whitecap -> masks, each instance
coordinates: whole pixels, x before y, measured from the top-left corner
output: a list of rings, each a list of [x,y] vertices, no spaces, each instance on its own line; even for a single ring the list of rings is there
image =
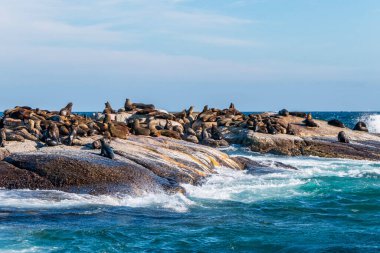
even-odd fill
[[[190,206],[194,203],[182,194],[168,195],[164,193],[148,193],[138,197],[122,194],[106,195],[92,196],[94,195],[69,193],[58,191],[36,190],[38,191],[26,190],[0,190],[0,207],[32,209],[38,209],[43,208],[47,209],[56,208],[67,208],[87,206],[114,206],[137,207],[162,208],[177,212],[186,212]]]
[[[363,116],[358,120],[365,122],[370,133],[380,133],[380,114],[368,114]]]

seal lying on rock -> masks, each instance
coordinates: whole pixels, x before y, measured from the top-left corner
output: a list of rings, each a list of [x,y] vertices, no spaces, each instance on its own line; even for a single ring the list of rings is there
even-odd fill
[[[353,130],[357,131],[361,131],[368,132],[368,129],[365,123],[360,121],[360,122],[357,123],[353,129]]]
[[[319,127],[317,123],[316,124],[312,118],[312,117],[311,113],[309,113],[304,121],[305,125],[308,127]]]
[[[332,119],[334,120],[329,120],[328,123],[330,125],[342,128],[345,128],[345,125],[340,121],[336,119]]]
[[[350,142],[349,139],[344,131],[340,131],[342,132],[339,132],[338,137],[338,141],[344,143],[348,143]]]
[[[289,115],[299,117],[304,118],[308,115],[306,113],[302,112],[290,112]]]
[[[289,111],[285,109],[281,109],[283,110],[280,110],[278,114],[281,116],[287,117],[288,115],[289,117]]]
[[[136,119],[133,124],[133,131],[135,135],[142,135],[149,136],[150,134],[150,130],[145,128],[142,128],[140,125],[140,124],[139,120]]]
[[[116,158],[115,157],[113,150],[110,146],[110,145],[106,143],[104,139],[100,139],[101,147],[101,151],[100,155],[101,155],[108,158],[112,159]]]

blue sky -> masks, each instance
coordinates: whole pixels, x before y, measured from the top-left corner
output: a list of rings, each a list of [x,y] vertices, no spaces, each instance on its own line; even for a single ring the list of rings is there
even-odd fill
[[[380,1],[374,0],[159,0],[0,0],[0,109],[21,105],[52,109],[58,109],[71,100],[76,111],[86,111],[101,110],[105,101],[109,100],[115,108],[121,107],[127,97],[134,101],[152,103],[169,110],[179,110],[193,104],[200,110],[204,104],[226,108],[231,100],[243,111],[279,110],[285,107],[294,110],[380,110]]]

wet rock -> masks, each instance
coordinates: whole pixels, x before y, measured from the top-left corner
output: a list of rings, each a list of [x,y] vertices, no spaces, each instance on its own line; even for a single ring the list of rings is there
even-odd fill
[[[0,161],[0,188],[11,189],[29,189],[33,190],[40,189],[53,189],[53,186],[50,181],[30,171],[20,169],[4,161]]]
[[[279,162],[275,161],[255,161],[246,157],[238,156],[234,157],[232,157],[232,159],[241,164],[244,168],[245,171],[246,169],[249,173],[254,174],[272,173],[277,172],[280,170],[298,170],[296,167]]]
[[[97,194],[101,194],[115,192],[123,192],[131,194],[140,194],[144,192],[154,192],[163,189],[169,189],[175,187],[167,180],[154,175],[151,171],[133,162],[123,162],[111,160],[98,155],[88,154],[81,152],[66,151],[62,152],[44,154],[40,152],[20,154],[12,154],[4,160],[9,163],[23,170],[34,173],[50,182],[54,189],[65,190],[63,191]]]

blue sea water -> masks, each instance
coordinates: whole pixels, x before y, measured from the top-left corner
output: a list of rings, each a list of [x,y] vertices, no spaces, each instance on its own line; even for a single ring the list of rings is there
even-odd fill
[[[280,170],[270,174],[254,175],[221,167],[219,174],[213,175],[201,186],[184,185],[187,191],[187,196],[180,195],[150,194],[139,197],[133,197],[122,195],[111,195],[97,196],[63,193],[58,191],[0,190],[0,252],[380,252],[380,162],[358,161],[309,157],[286,157],[256,154],[240,147],[232,147],[222,150],[231,155],[242,155],[254,160],[270,162],[278,161],[298,167],[298,171]],[[314,117],[325,119],[338,118],[344,121],[346,125],[351,126],[361,119],[369,123],[371,129],[378,130],[377,121],[379,113],[345,113],[314,113]]]

